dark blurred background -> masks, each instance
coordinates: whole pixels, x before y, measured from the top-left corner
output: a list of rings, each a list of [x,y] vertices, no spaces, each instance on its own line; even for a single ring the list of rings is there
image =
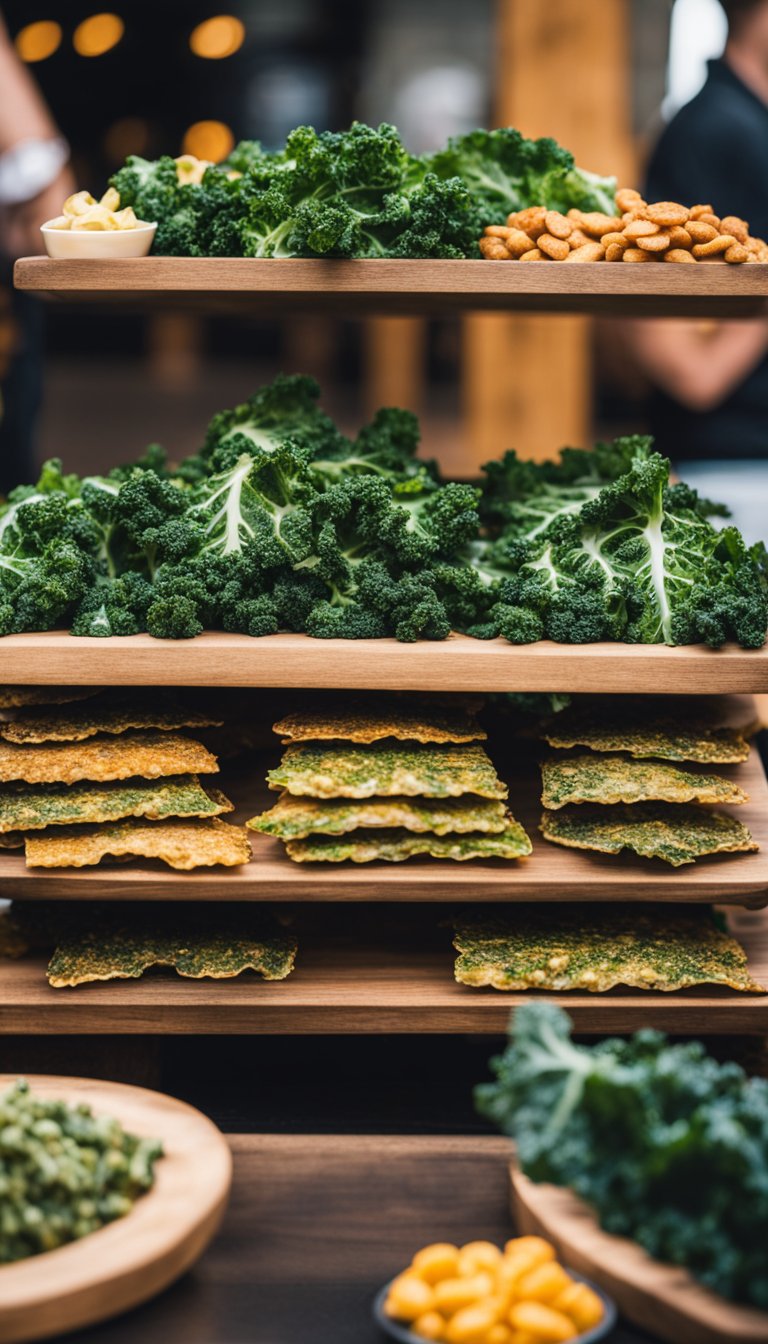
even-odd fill
[[[8,0],[0,6],[9,30],[71,146],[76,184],[100,196],[110,175],[128,154],[192,153],[218,161],[240,137],[255,137],[274,147],[298,123],[337,128],[354,119],[394,121],[411,149],[426,150],[475,125],[512,121],[529,134],[555,134],[589,168],[635,182],[662,115],[690,96],[703,76],[703,58],[723,46],[722,15],[716,0],[615,0],[587,7],[567,0],[383,0],[281,0],[281,4],[231,3],[223,15],[210,0],[131,0],[106,13],[84,0]],[[62,455],[73,469],[94,469],[137,454],[148,440],[161,440],[173,455],[193,450],[212,411],[237,401],[279,370],[313,372],[323,381],[325,405],[352,428],[378,403],[400,402],[423,415],[425,448],[455,474],[472,475],[484,459],[514,444],[530,455],[547,455],[563,442],[642,424],[642,389],[601,358],[601,379],[591,378],[593,331],[585,319],[478,318],[432,323],[396,319],[355,324],[317,316],[282,322],[158,312],[152,315],[112,314],[45,305],[46,378],[35,456]],[[7,267],[0,302],[0,365],[8,363],[18,334],[9,302]]]

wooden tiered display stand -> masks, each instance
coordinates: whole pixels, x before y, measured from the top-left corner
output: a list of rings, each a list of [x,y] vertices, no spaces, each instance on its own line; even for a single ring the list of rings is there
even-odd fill
[[[753,801],[740,811],[763,846],[755,855],[726,856],[676,871],[639,860],[584,855],[536,842],[533,857],[519,864],[414,864],[308,869],[290,863],[266,837],[254,837],[254,860],[240,872],[176,874],[140,862],[122,870],[50,873],[26,870],[18,854],[0,854],[2,896],[14,898],[301,901],[300,914],[324,902],[372,903],[354,937],[317,933],[300,941],[296,970],[285,983],[268,984],[246,976],[230,982],[184,981],[168,973],[140,981],[53,991],[35,959],[3,964],[0,980],[0,1032],[15,1033],[179,1033],[501,1032],[519,995],[455,985],[449,932],[415,922],[413,938],[388,933],[393,908],[401,921],[406,903],[537,900],[703,901],[756,908],[731,914],[756,979],[768,980],[768,919],[756,910],[768,902],[768,789],[756,752],[735,774]],[[316,641],[296,634],[260,638],[207,634],[191,641],[157,641],[147,637],[92,640],[57,633],[9,637],[0,641],[0,679],[3,683],[452,691],[558,691],[647,694],[738,694],[768,692],[768,650],[538,644],[520,647],[453,636],[443,643]],[[16,263],[16,287],[63,301],[176,306],[185,301],[214,312],[315,309],[356,314],[489,310],[746,317],[764,311],[768,302],[768,266],[562,265],[432,261],[425,262],[189,260],[158,257],[110,263],[27,258]],[[765,1033],[768,1028],[768,996],[708,988],[675,993],[622,991],[561,996],[581,1032],[602,1033],[651,1025],[681,1033]],[[537,779],[510,771],[512,808],[535,836]],[[247,791],[235,796],[241,820],[266,801],[253,771]]]

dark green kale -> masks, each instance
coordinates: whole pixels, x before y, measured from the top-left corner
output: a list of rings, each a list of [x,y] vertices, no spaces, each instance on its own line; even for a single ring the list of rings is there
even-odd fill
[[[748,1077],[736,1063],[717,1063],[698,1042],[672,1045],[662,1033],[641,1030],[627,1040],[609,1039],[591,1047],[571,1042],[569,1016],[551,1003],[537,1000],[516,1009],[505,1053],[490,1062],[497,1081],[479,1086],[474,1093],[478,1110],[514,1139],[521,1168],[532,1180],[570,1187],[594,1208],[604,1230],[637,1241],[653,1258],[686,1267],[702,1284],[730,1299],[768,1310],[768,1080]]]

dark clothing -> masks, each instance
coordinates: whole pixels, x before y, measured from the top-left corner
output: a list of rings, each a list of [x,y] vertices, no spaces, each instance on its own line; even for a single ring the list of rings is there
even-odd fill
[[[752,235],[768,239],[768,106],[742,82],[723,60],[712,60],[706,85],[672,120],[659,139],[648,168],[645,197],[650,201],[673,200],[689,206],[709,202],[717,215],[737,215],[748,221]],[[767,357],[719,407],[704,414],[689,410],[659,391],[655,394],[651,409],[651,427],[660,451],[675,459],[768,458],[768,361]]]

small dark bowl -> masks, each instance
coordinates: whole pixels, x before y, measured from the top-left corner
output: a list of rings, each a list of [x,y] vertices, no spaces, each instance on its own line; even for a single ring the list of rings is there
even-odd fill
[[[617,1322],[617,1310],[614,1301],[594,1282],[564,1266],[571,1277],[576,1281],[585,1283],[598,1295],[603,1305],[603,1318],[595,1327],[573,1339],[569,1344],[595,1344],[606,1337],[614,1328]],[[376,1323],[384,1333],[401,1344],[427,1344],[424,1340],[410,1331],[406,1325],[397,1322],[385,1315],[384,1306],[392,1280],[378,1292],[373,1304],[373,1316]]]

